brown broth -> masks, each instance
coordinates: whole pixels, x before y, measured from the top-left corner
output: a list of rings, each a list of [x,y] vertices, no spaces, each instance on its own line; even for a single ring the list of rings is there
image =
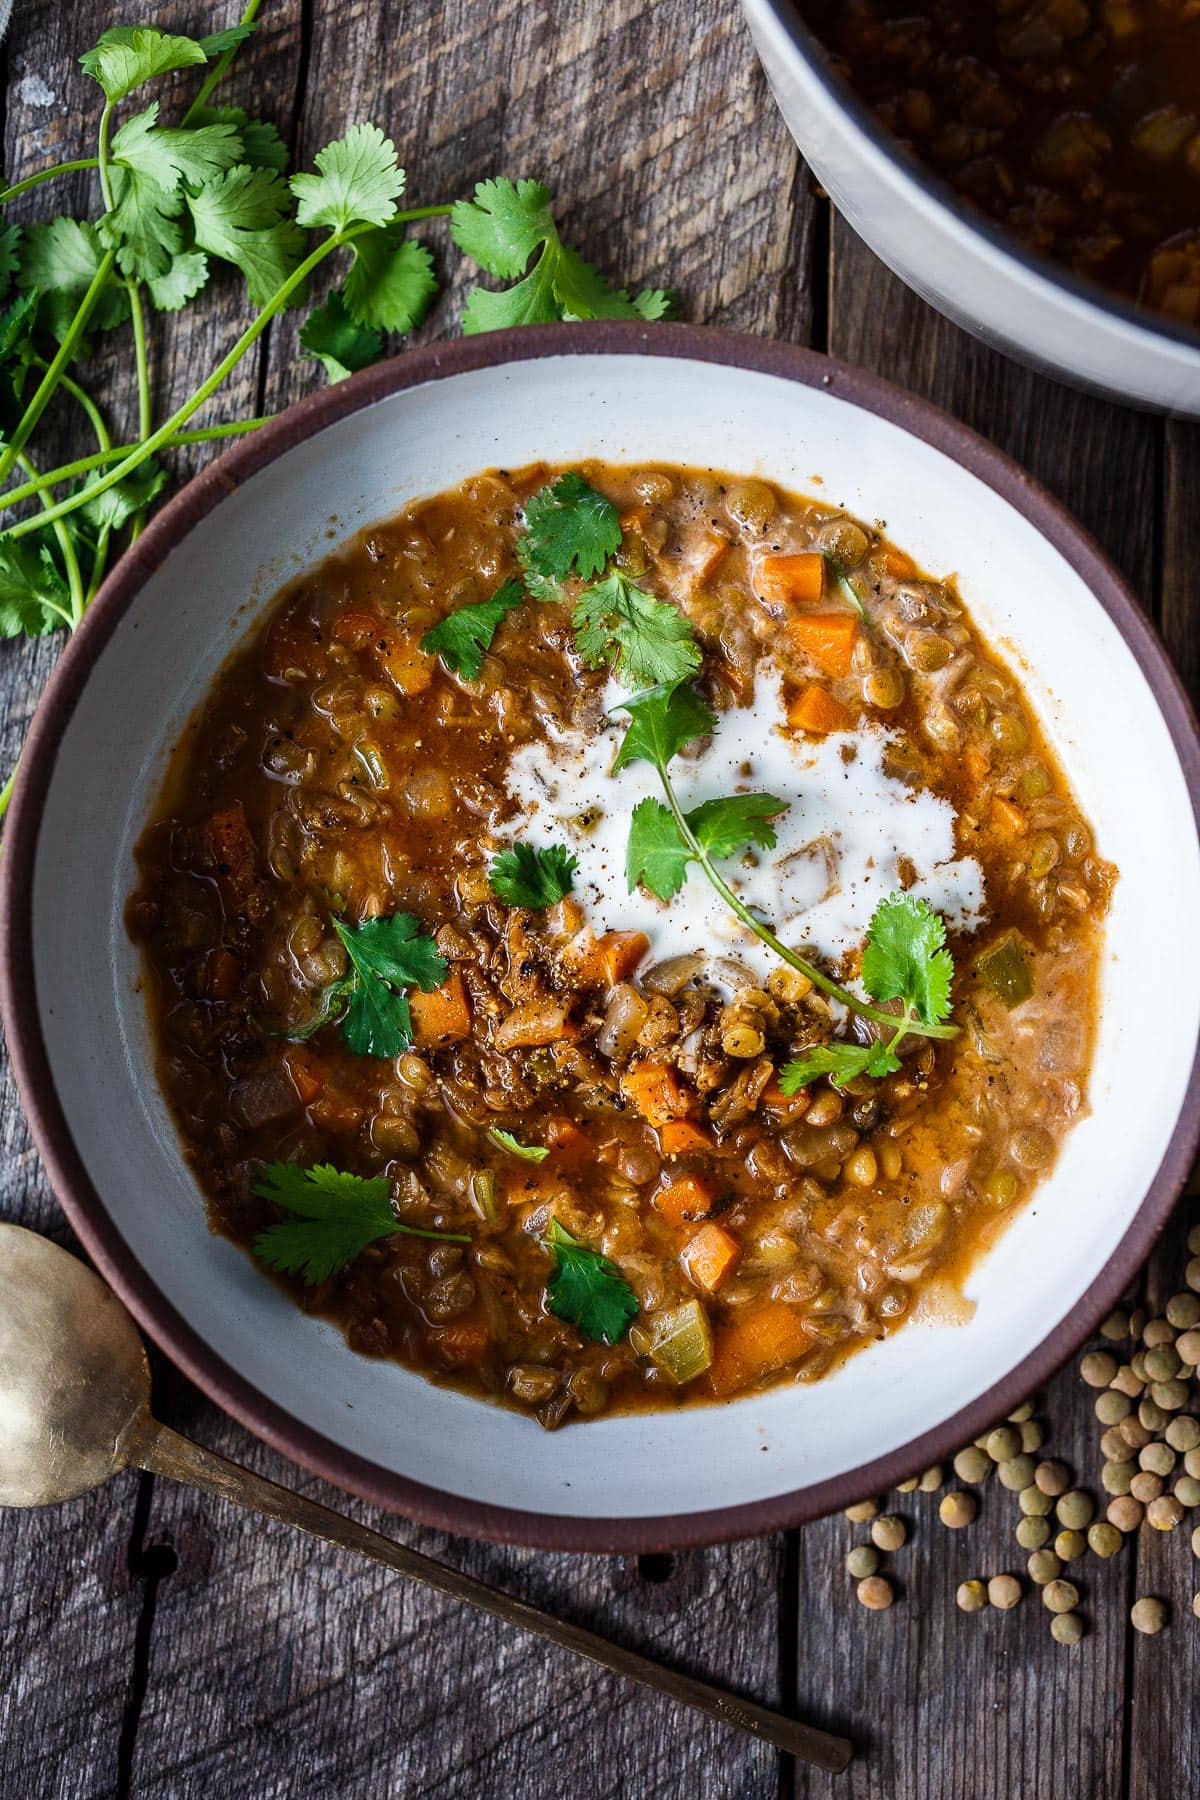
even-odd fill
[[[503,621],[474,683],[419,651],[419,638],[451,609],[484,599],[514,573],[522,503],[557,473],[545,467],[485,474],[371,529],[285,591],[222,672],[177,749],[159,806],[140,843],[129,927],[144,947],[162,1083],[216,1228],[246,1246],[281,1214],[253,1190],[261,1165],[278,1160],[388,1177],[398,1220],[469,1237],[467,1246],[398,1234],[375,1242],[319,1287],[286,1278],[300,1305],[337,1321],[356,1351],[395,1358],[435,1379],[526,1407],[548,1428],[572,1415],[724,1397],[768,1380],[813,1380],[955,1282],[1044,1175],[1086,1099],[1104,915],[1112,879],[1015,678],[983,645],[952,585],[929,578],[876,532],[823,503],[709,471],[583,467],[621,511],[625,560],[646,587],[687,614],[705,654],[699,682],[718,713],[748,701],[767,653],[781,672],[789,708],[814,691],[855,731],[887,725],[895,774],[954,803],[959,849],[981,863],[990,916],[976,937],[956,937],[955,1041],[912,1040],[899,1073],[837,1092],[823,1079],[789,1100],[778,1092],[777,1068],[836,1029],[824,997],[752,979],[718,994],[697,976],[669,997],[656,991],[635,925],[598,946],[575,896],[537,913],[503,906],[488,889],[487,864],[514,809],[503,780],[512,753],[548,728],[598,729],[605,676],[580,664],[567,605],[523,603]],[[331,923],[403,912],[436,937],[459,1003],[440,1013],[414,999],[415,1046],[390,1060],[353,1054],[332,1022],[301,1041],[346,962]],[[631,1330],[613,1345],[592,1341],[547,1310],[549,1218],[612,1260],[641,1303]],[[868,619],[857,626],[825,562],[817,611],[852,628],[844,671],[814,663],[793,602],[766,578],[773,553],[833,552],[853,577]],[[712,1367],[678,1387],[652,1355],[661,1319],[697,1302],[714,1340]],[[1029,961],[1034,995],[1010,1011],[974,970],[979,953],[1012,933]],[[695,1274],[700,1232],[734,1259],[710,1293]],[[619,996],[638,1034],[605,1055],[596,1040]],[[540,1165],[515,1159],[485,1134],[495,1125],[551,1152]],[[676,1118],[696,1133],[689,1147],[674,1147]]]

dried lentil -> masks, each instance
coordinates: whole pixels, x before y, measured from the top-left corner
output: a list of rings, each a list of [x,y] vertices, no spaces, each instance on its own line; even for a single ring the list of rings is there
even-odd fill
[[[1059,1577],[1062,1572],[1062,1563],[1053,1550],[1041,1549],[1034,1552],[1028,1559],[1027,1568],[1031,1579],[1037,1586],[1043,1586]]]
[[[1080,1373],[1085,1383],[1096,1388],[1107,1388],[1118,1372],[1117,1358],[1108,1351],[1096,1351],[1085,1355],[1080,1364]]]
[[[875,1574],[880,1564],[880,1554],[873,1545],[859,1545],[854,1547],[847,1553],[846,1564],[848,1574],[857,1581]]]
[[[1136,1532],[1144,1519],[1145,1510],[1142,1504],[1130,1495],[1115,1497],[1107,1506],[1106,1513],[1107,1520],[1125,1534]]]
[[[1103,1425],[1109,1426],[1118,1424],[1133,1411],[1132,1402],[1129,1397],[1111,1389],[1106,1389],[1097,1396],[1094,1408],[1096,1416]]]
[[[1055,1614],[1051,1622],[1051,1635],[1057,1643],[1071,1645],[1080,1641],[1085,1633],[1085,1626],[1079,1615],[1074,1610]]]
[[[1117,1553],[1123,1542],[1123,1534],[1112,1524],[1102,1520],[1091,1525],[1087,1534],[1088,1547],[1096,1554],[1106,1559]]]
[[[860,1523],[872,1520],[878,1516],[880,1509],[880,1501],[873,1499],[868,1499],[844,1509],[845,1518],[854,1523]]]
[[[1161,1531],[1174,1530],[1184,1517],[1185,1509],[1176,1496],[1163,1494],[1148,1503],[1146,1514],[1147,1522],[1155,1529]]]
[[[943,1524],[952,1529],[960,1529],[972,1523],[977,1516],[978,1504],[976,1497],[971,1492],[955,1490],[945,1495],[939,1504],[939,1516]]]
[[[873,1575],[857,1582],[856,1595],[860,1603],[869,1610],[883,1610],[891,1606],[894,1598],[894,1590],[890,1581],[885,1576]]]
[[[971,1444],[958,1452],[953,1461],[954,1474],[961,1480],[970,1484],[978,1484],[985,1480],[995,1466],[987,1452]]]
[[[1055,1553],[1064,1564],[1076,1560],[1083,1555],[1087,1547],[1087,1539],[1082,1531],[1066,1529],[1059,1532],[1055,1538],[1053,1548]]]
[[[1049,1521],[1043,1517],[1024,1517],[1018,1522],[1015,1533],[1018,1544],[1027,1551],[1035,1551],[1043,1547],[1049,1539],[1051,1532]]]
[[[1136,1630],[1147,1635],[1154,1635],[1161,1631],[1166,1623],[1167,1615],[1165,1603],[1157,1597],[1144,1597],[1136,1601],[1131,1610],[1131,1623]]]
[[[987,1453],[995,1463],[1002,1463],[1020,1454],[1020,1431],[1012,1426],[1005,1425],[994,1430],[988,1435],[985,1446]]]
[[[1090,1524],[1095,1514],[1095,1504],[1090,1494],[1077,1489],[1064,1494],[1057,1502],[1055,1510],[1059,1522],[1066,1528],[1072,1530],[1083,1530]]]
[[[1043,1603],[1051,1612],[1061,1614],[1069,1612],[1078,1604],[1079,1594],[1077,1587],[1070,1581],[1054,1579],[1045,1584],[1042,1595]]]
[[[982,1609],[988,1605],[988,1591],[983,1581],[978,1579],[970,1579],[960,1584],[956,1591],[956,1605],[965,1612],[975,1612]]]
[[[1034,1483],[1044,1494],[1054,1497],[1062,1496],[1070,1487],[1070,1474],[1065,1464],[1059,1461],[1047,1460],[1037,1466],[1034,1473]]]
[[[1033,1484],[1020,1491],[1018,1498],[1018,1504],[1023,1514],[1028,1517],[1045,1517],[1053,1510],[1053,1499]]]
[[[891,1552],[898,1550],[905,1544],[907,1534],[906,1527],[902,1519],[894,1515],[885,1515],[878,1518],[871,1524],[870,1533],[872,1541],[880,1550]]]
[[[1022,1593],[1021,1584],[1017,1578],[1007,1573],[1002,1573],[991,1577],[986,1585],[989,1603],[995,1608],[1001,1610],[1009,1610],[1018,1604]]]

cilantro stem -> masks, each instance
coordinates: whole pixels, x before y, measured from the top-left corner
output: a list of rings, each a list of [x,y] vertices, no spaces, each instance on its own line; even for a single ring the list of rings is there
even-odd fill
[[[0,483],[6,478],[37,424],[46,406],[59,384],[63,373],[72,359],[94,308],[115,264],[115,253],[109,249],[100,261],[95,274],[54,357],[48,365],[39,386],[0,456]]]
[[[140,282],[128,278],[125,284],[129,294],[134,342],[138,397],[138,436],[143,441],[152,434],[153,426],[152,405],[144,313]],[[130,542],[136,541],[145,523],[145,508],[137,510],[130,522]]]
[[[295,292],[327,257],[373,227],[359,224],[333,233],[318,245],[274,293],[210,375],[176,411],[85,494],[71,495],[50,508],[42,520],[24,520],[10,529],[9,538],[20,538],[39,525],[63,516],[117,484],[164,445],[213,394]],[[0,461],[0,478],[6,472]]]
[[[6,205],[46,180],[73,172],[98,168],[98,157],[89,157],[57,163],[33,174],[0,192],[0,206]]]
[[[196,115],[207,103],[210,96],[223,79],[232,61],[241,47],[239,43],[231,46],[222,53],[207,75],[182,120],[182,127],[191,127],[196,121]],[[248,0],[239,22],[243,26],[252,24],[260,8],[261,0]]]
[[[5,507],[16,504],[49,487],[53,487],[129,456],[139,447],[137,443],[112,446],[106,432],[101,440],[104,447],[97,452],[44,472],[34,481],[29,481],[0,496],[0,501]],[[173,433],[162,447],[169,449],[246,434],[269,422],[272,414],[246,420],[228,421],[218,425]],[[96,411],[94,405],[81,389],[75,397]],[[64,380],[61,384],[71,392],[77,385]]]
[[[60,523],[56,523],[53,527],[63,560],[71,598],[69,611],[50,599],[44,597],[42,603],[50,610],[58,614],[72,631],[82,615],[85,600],[82,577],[72,537],[67,528]],[[36,469],[27,455],[21,453],[17,459],[18,465],[31,474],[36,474]],[[45,496],[39,496],[45,506]]]
[[[19,765],[15,765],[0,790],[0,819],[6,813],[12,797]]]
[[[896,1015],[865,1001],[830,978],[783,943],[768,926],[764,925],[738,897],[723,879],[693,831],[681,807],[665,767],[659,766],[659,773],[670,810],[681,840],[718,893],[733,912],[755,935],[786,963],[809,979],[816,987],[861,1017],[889,1027],[896,1027]],[[928,1024],[911,1018],[904,1021],[900,1034],[910,1031],[931,1037],[948,1039],[958,1036],[958,1028],[951,1025]]]

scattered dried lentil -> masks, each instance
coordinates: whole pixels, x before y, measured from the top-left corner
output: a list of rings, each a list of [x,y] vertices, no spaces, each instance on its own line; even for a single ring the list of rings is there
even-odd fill
[[[985,1480],[995,1466],[987,1452],[971,1444],[958,1452],[953,1461],[954,1474],[961,1480],[970,1484],[978,1484]]]
[[[1020,1453],[997,1464],[997,1479],[1007,1489],[1018,1493],[1033,1484],[1037,1464],[1032,1455]]]
[[[847,1572],[857,1581],[873,1575],[878,1571],[881,1558],[878,1551],[873,1545],[857,1545],[848,1552],[846,1559]]]
[[[1139,1470],[1133,1477],[1129,1486],[1129,1491],[1135,1499],[1147,1504],[1157,1499],[1164,1492],[1164,1483],[1161,1477],[1149,1472]]]
[[[845,1518],[854,1523],[867,1522],[877,1517],[880,1511],[880,1502],[875,1499],[868,1499],[848,1507],[844,1511]]]
[[[939,1516],[943,1524],[952,1529],[959,1529],[972,1523],[977,1516],[978,1504],[976,1497],[968,1491],[955,1490],[946,1494],[942,1499],[939,1506]]]
[[[1109,1522],[1127,1535],[1137,1531],[1144,1518],[1145,1510],[1142,1504],[1130,1495],[1116,1497],[1111,1500],[1106,1510],[1106,1516]]]
[[[856,1595],[860,1603],[870,1610],[883,1610],[891,1606],[894,1598],[894,1590],[891,1583],[885,1576],[871,1575],[859,1581],[856,1588]]]
[[[1153,1381],[1150,1390],[1151,1401],[1166,1415],[1182,1409],[1186,1405],[1189,1396],[1186,1381],[1175,1378]],[[1158,1429],[1162,1429],[1167,1421],[1165,1415]]]
[[[1136,1630],[1147,1635],[1153,1635],[1162,1630],[1167,1620],[1167,1613],[1165,1603],[1157,1597],[1144,1597],[1136,1601],[1131,1610],[1131,1623]]]
[[[1054,1552],[1064,1564],[1076,1560],[1083,1555],[1087,1547],[1086,1537],[1081,1531],[1065,1529],[1057,1534],[1054,1541]]]
[[[1196,1448],[1200,1443],[1200,1423],[1189,1414],[1179,1414],[1172,1418],[1165,1429],[1165,1438],[1168,1445],[1176,1451],[1182,1453]]]
[[[1187,1248],[1190,1254],[1200,1254],[1200,1223],[1190,1228],[1187,1239]]]
[[[1127,1337],[1129,1333],[1129,1316],[1125,1311],[1117,1310],[1110,1314],[1101,1325],[1099,1334],[1109,1341],[1119,1341]]]
[[[1200,1447],[1195,1447],[1184,1454],[1184,1464],[1185,1472],[1190,1476],[1200,1478]]]
[[[1145,1375],[1129,1363],[1118,1369],[1110,1384],[1111,1390],[1124,1394],[1132,1399],[1139,1399],[1144,1391]]]
[[[1070,1486],[1070,1474],[1065,1464],[1054,1460],[1046,1460],[1037,1465],[1034,1474],[1034,1483],[1044,1494],[1054,1497],[1062,1496]]]
[[[1200,1324],[1200,1295],[1184,1291],[1175,1295],[1169,1300],[1165,1309],[1168,1320],[1177,1330],[1186,1331]]]
[[[1022,1593],[1021,1584],[1017,1578],[1007,1573],[1002,1573],[990,1577],[987,1586],[988,1600],[993,1607],[1002,1610],[1009,1610],[1018,1604]]]
[[[1019,1427],[1021,1438],[1021,1452],[1033,1454],[1041,1448],[1044,1440],[1043,1427],[1036,1421],[1030,1420],[1021,1423]]]
[[[1047,1543],[1051,1533],[1049,1521],[1044,1517],[1031,1517],[1022,1517],[1014,1531],[1018,1544],[1027,1551],[1036,1551]]]
[[[1162,1407],[1153,1393],[1141,1401],[1138,1408],[1138,1417],[1143,1426],[1152,1434],[1163,1430],[1168,1419],[1168,1411]]]
[[[1114,1524],[1102,1520],[1091,1525],[1087,1534],[1088,1547],[1096,1554],[1107,1559],[1118,1552],[1123,1542],[1123,1535]]]
[[[1151,1500],[1147,1507],[1146,1516],[1148,1522],[1155,1530],[1166,1531],[1173,1530],[1183,1520],[1185,1509],[1176,1496],[1163,1494]]]
[[[1107,1388],[1118,1372],[1118,1361],[1112,1353],[1105,1351],[1095,1351],[1084,1356],[1080,1364],[1080,1374],[1087,1385],[1097,1388]]]
[[[1200,1292],[1200,1256],[1193,1256],[1186,1266],[1185,1273],[1185,1279],[1187,1287],[1194,1292]]]
[[[1200,1363],[1200,1330],[1192,1328],[1181,1335],[1176,1344],[1176,1349],[1183,1362],[1193,1367]]]
[[[1085,1625],[1077,1612],[1070,1611],[1055,1614],[1051,1622],[1051,1634],[1056,1642],[1066,1645],[1072,1645],[1079,1642],[1085,1634]]]
[[[1141,1335],[1143,1343],[1149,1352],[1158,1347],[1173,1342],[1175,1335],[1175,1330],[1166,1318],[1156,1317],[1147,1323]]]
[[[988,1435],[985,1446],[988,1455],[997,1463],[1002,1463],[1020,1454],[1020,1431],[1008,1424],[995,1429]]]
[[[906,1541],[907,1531],[903,1520],[894,1515],[883,1515],[872,1522],[870,1529],[871,1540],[880,1550],[892,1552],[901,1548]]]
[[[1173,1492],[1176,1499],[1186,1508],[1193,1508],[1200,1505],[1200,1479],[1184,1474],[1175,1481]]]
[[[1008,1416],[1008,1423],[1020,1425],[1030,1420],[1035,1412],[1033,1400],[1026,1400]]]
[[[1057,1502],[1055,1510],[1058,1520],[1066,1529],[1081,1530],[1087,1527],[1095,1516],[1095,1504],[1090,1494],[1077,1489],[1064,1494]]]
[[[1129,1415],[1115,1429],[1131,1450],[1139,1450],[1151,1441],[1152,1434],[1141,1422],[1135,1413]]]
[[[1044,1585],[1042,1594],[1043,1604],[1052,1612],[1061,1614],[1069,1612],[1078,1604],[1079,1594],[1077,1587],[1070,1581],[1054,1578]]]
[[[1028,1517],[1046,1517],[1053,1509],[1054,1502],[1051,1497],[1033,1484],[1019,1491],[1018,1502],[1022,1514]]]
[[[919,1491],[926,1493],[934,1492],[943,1485],[944,1475],[941,1465],[935,1465],[923,1472],[919,1480]]]
[[[1062,1572],[1062,1564],[1054,1551],[1047,1549],[1039,1549],[1030,1556],[1027,1563],[1027,1569],[1031,1579],[1037,1586],[1043,1586],[1059,1577]]]
[[[903,1482],[898,1483],[895,1491],[902,1494],[908,1494],[917,1491],[919,1483],[919,1477],[915,1477]]]
[[[1177,1459],[1175,1451],[1165,1442],[1152,1441],[1141,1449],[1138,1459],[1139,1465],[1142,1469],[1164,1477],[1170,1474],[1175,1467]]]
[[[1123,1495],[1129,1493],[1132,1479],[1135,1473],[1135,1466],[1130,1460],[1120,1462],[1106,1462],[1101,1469],[1101,1484],[1110,1495]]]
[[[1152,1382],[1168,1382],[1178,1374],[1181,1366],[1180,1358],[1173,1343],[1165,1343],[1148,1352],[1145,1359],[1146,1372]]]
[[[1129,1397],[1111,1389],[1106,1389],[1098,1394],[1094,1408],[1096,1416],[1104,1426],[1117,1425],[1132,1412],[1133,1406]]]
[[[988,1591],[983,1581],[978,1579],[970,1579],[960,1584],[956,1591],[956,1605],[965,1612],[977,1612],[988,1605]]]

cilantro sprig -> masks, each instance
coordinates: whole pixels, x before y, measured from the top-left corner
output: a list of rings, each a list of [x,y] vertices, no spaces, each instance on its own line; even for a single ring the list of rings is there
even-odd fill
[[[508,613],[524,602],[526,595],[521,583],[510,577],[488,600],[462,606],[451,612],[421,638],[419,648],[426,653],[439,656],[447,668],[469,680],[476,680],[481,672],[484,655],[490,648],[496,632]]]
[[[548,190],[537,182],[500,180],[479,184],[470,200],[400,208],[406,185],[391,138],[374,122],[359,122],[315,153],[313,168],[287,177],[287,150],[274,124],[213,100],[241,43],[252,34],[260,0],[248,0],[241,23],[200,38],[144,26],[111,28],[79,60],[101,97],[94,154],[50,165],[0,192],[0,207],[74,170],[95,170],[101,203],[95,218],[52,217],[24,226],[0,225],[0,498],[10,521],[0,537],[0,636],[76,627],[103,578],[120,532],[136,536],[166,476],[160,453],[257,428],[259,418],[189,429],[191,418],[215,394],[281,311],[300,304],[328,261],[342,270],[299,331],[300,349],[337,382],[386,353],[388,334],[408,334],[422,321],[438,288],[430,249],[409,233],[421,221],[449,217],[452,238],[489,273],[514,284],[500,292],[477,290],[468,297],[462,327],[469,332],[545,317],[665,316],[669,297],[648,289],[631,300],[605,282],[559,235]],[[155,419],[148,313],[181,311],[205,292],[222,269],[238,273],[251,313],[245,327],[181,406],[165,419]],[[114,445],[103,414],[77,378],[97,335],[129,331],[138,423],[136,441]],[[31,447],[52,399],[71,401],[95,437],[95,448],[55,467],[40,467]],[[181,118],[165,118],[154,85],[181,73],[200,82]],[[478,663],[463,620],[443,657],[451,668],[458,641],[464,673]],[[11,795],[12,777],[0,789],[0,816]],[[29,500],[41,510],[23,515],[16,510]]]
[[[891,1017],[892,1036],[868,1045],[833,1043],[814,1047],[780,1069],[780,1088],[789,1096],[825,1074],[837,1087],[864,1075],[880,1078],[901,1068],[897,1050],[905,1036],[943,1026],[950,1015],[954,962],[945,944],[945,923],[921,897],[897,892],[881,901],[871,918],[861,972],[864,987],[876,1002],[902,1001],[904,1011]]]
[[[493,858],[489,870],[490,885],[497,897],[511,905],[537,910],[556,904],[571,890],[578,859],[562,845],[552,844],[544,848],[538,848],[519,841]]]
[[[512,1133],[502,1128],[488,1128],[487,1135],[492,1142],[516,1158],[534,1163],[542,1163],[550,1154],[550,1150],[547,1146],[525,1145]]]
[[[448,967],[431,937],[420,933],[419,923],[411,914],[401,913],[349,925],[335,917],[332,922],[350,962],[350,972],[340,985],[340,996],[347,1002],[340,1026],[345,1043],[355,1054],[386,1058],[394,1057],[412,1046],[412,1022],[407,993],[412,987],[431,993],[444,983]]]
[[[685,812],[676,792],[668,765],[682,749],[716,730],[716,714],[699,693],[685,686],[660,685],[619,703],[630,720],[614,763],[614,771],[641,760],[657,769],[666,804],[649,796],[632,813],[626,872],[630,892],[641,882],[660,899],[670,900],[681,888],[691,865],[697,865],[736,917],[782,960],[854,1013],[896,1030],[898,1017],[847,989],[784,943],[769,926],[740,899],[716,867],[716,862],[754,844],[770,849],[776,841],[772,822],[787,806],[771,795],[719,796]],[[905,999],[912,1016],[905,1018],[903,1031],[942,1039],[957,1036],[957,1028],[945,1023],[953,965],[944,946],[944,925],[924,902],[903,894],[880,906],[871,925],[876,938],[864,962],[864,983],[875,1000]]]
[[[609,1258],[576,1240],[553,1217],[541,1246],[554,1258],[554,1270],[546,1286],[546,1306],[555,1316],[576,1326],[586,1338],[612,1345],[620,1340],[640,1308],[635,1293]]]
[[[265,1166],[253,1184],[253,1192],[293,1216],[265,1227],[254,1239],[254,1253],[270,1267],[281,1272],[300,1274],[306,1285],[313,1286],[332,1277],[372,1243],[397,1234],[462,1243],[471,1242],[465,1235],[414,1227],[399,1221],[390,1203],[390,1183],[386,1177],[360,1177],[325,1164],[306,1168],[296,1163],[278,1161]]]

